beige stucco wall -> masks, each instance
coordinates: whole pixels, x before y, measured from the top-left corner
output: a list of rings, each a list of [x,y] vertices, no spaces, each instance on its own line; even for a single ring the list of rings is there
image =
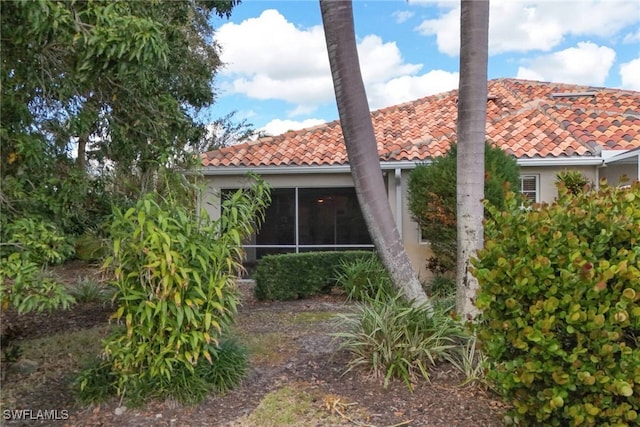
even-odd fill
[[[539,202],[544,202],[548,203],[552,202],[557,198],[558,194],[557,188],[555,184],[557,174],[566,170],[576,170],[582,172],[582,174],[594,184],[597,182],[597,170],[595,166],[570,166],[566,167],[520,167],[520,175],[537,175],[539,178]]]
[[[621,184],[620,179],[625,174],[630,181],[623,183],[624,184],[628,184],[632,181],[638,180],[638,166],[635,164],[615,164],[615,163],[600,169],[600,178],[606,178],[608,184],[616,186]]]
[[[420,242],[419,226],[412,218],[408,205],[408,184],[409,170],[402,170],[399,188],[394,169],[384,172],[388,193],[388,197],[392,212],[401,232],[406,251],[421,280],[428,281],[433,275],[426,268],[426,261],[432,254],[428,243]],[[552,202],[557,196],[557,189],[555,183],[557,173],[563,170],[579,170],[593,183],[597,183],[598,177],[604,177],[617,183],[617,178],[624,173],[637,179],[636,173],[631,165],[621,165],[616,167],[600,168],[593,166],[565,167],[552,168],[548,167],[521,167],[521,175],[535,175],[539,177],[539,196],[541,202]],[[353,187],[353,181],[349,173],[314,173],[312,174],[265,175],[263,179],[275,188],[283,188],[304,187],[308,188],[329,187]],[[246,178],[242,176],[208,176],[206,180],[206,186],[202,198],[205,208],[212,218],[218,218],[220,214],[220,206],[218,194],[219,189],[231,189],[238,188],[246,183]],[[396,201],[398,187],[401,193],[401,212],[399,215]]]
[[[401,194],[401,222],[398,221],[396,198],[398,185],[394,171],[392,170],[387,174],[389,194],[389,199],[396,222],[399,226],[407,254],[415,270],[422,281],[427,281],[432,277],[432,273],[426,269],[426,261],[432,254],[428,243],[420,242],[420,234],[418,224],[413,219],[409,208],[408,197],[408,179],[410,174],[409,170],[402,170],[399,189]]]

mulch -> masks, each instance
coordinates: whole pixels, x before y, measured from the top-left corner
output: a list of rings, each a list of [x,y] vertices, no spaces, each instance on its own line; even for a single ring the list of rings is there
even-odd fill
[[[18,409],[67,409],[71,418],[56,423],[32,421],[24,423],[9,421],[4,425],[133,426],[239,426],[237,420],[251,413],[259,404],[265,395],[287,384],[296,384],[319,395],[338,396],[344,402],[369,414],[367,420],[344,419],[340,426],[352,425],[369,426],[478,427],[501,426],[505,405],[492,392],[476,386],[461,386],[464,378],[450,366],[443,364],[431,370],[431,383],[423,382],[416,384],[412,393],[402,382],[394,381],[386,388],[382,387],[382,380],[362,371],[346,371],[349,354],[339,350],[329,334],[335,330],[335,323],[320,321],[317,328],[302,330],[293,324],[290,331],[280,325],[277,332],[293,338],[294,346],[278,364],[255,364],[241,386],[223,396],[210,396],[201,404],[186,407],[171,401],[153,401],[140,408],[121,410],[117,398],[98,406],[82,407],[76,403],[69,389],[71,372],[48,384],[46,390],[35,390],[14,403]],[[22,315],[7,311],[2,313],[2,326],[14,325],[20,339],[31,339],[106,324],[113,308],[109,303],[78,304],[68,311]],[[348,310],[341,295],[321,296],[303,300],[284,302],[259,302],[251,297],[250,288],[246,288],[244,300],[237,317],[238,326],[246,333],[264,330],[264,313],[329,311],[343,312]],[[318,407],[323,407],[325,403],[317,401]]]

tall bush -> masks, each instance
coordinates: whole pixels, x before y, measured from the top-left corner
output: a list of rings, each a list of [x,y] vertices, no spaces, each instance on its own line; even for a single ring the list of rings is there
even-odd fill
[[[34,216],[29,216],[6,223],[4,216],[0,222],[0,293],[0,303],[3,309],[10,307],[22,312],[50,310],[58,308],[68,308],[75,300],[47,269],[49,264],[59,264],[68,259],[75,252],[68,239],[54,223]]]
[[[113,255],[106,260],[105,267],[113,271],[115,278],[113,283],[117,290],[114,297],[118,307],[112,318],[124,322],[125,328],[117,331],[104,342],[105,352],[116,381],[119,394],[135,398],[140,395],[170,395],[177,390],[171,381],[174,375],[196,375],[196,367],[205,360],[210,364],[216,363],[218,346],[233,321],[238,303],[234,278],[242,266],[242,243],[256,228],[263,219],[265,209],[270,199],[267,185],[256,178],[251,187],[237,192],[223,202],[221,218],[213,222],[204,211],[196,212],[178,203],[148,195],[124,213],[116,209],[111,230],[113,241]]]
[[[456,180],[457,146],[453,144],[446,154],[433,160],[431,164],[419,166],[410,173],[408,188],[409,194],[409,207],[414,218],[421,228],[423,236],[429,239],[434,256],[428,260],[427,267],[435,273],[441,274],[455,269],[457,255],[456,232],[456,210],[457,206],[456,195]],[[502,207],[504,202],[505,186],[517,191],[519,187],[519,168],[515,160],[500,149],[487,143],[485,149],[485,197],[493,206]]]
[[[504,213],[487,203],[490,218],[485,225],[485,245],[474,262],[475,274],[481,284],[477,303],[485,318],[478,326],[478,332],[491,366],[489,377],[506,399],[513,404],[512,421],[527,425],[563,426],[568,425],[617,426],[638,425],[640,408],[640,227],[640,181],[626,190],[603,185],[599,191],[571,193],[566,187],[560,186],[558,199],[554,204],[528,210],[521,209],[521,200],[512,194],[507,199]]]

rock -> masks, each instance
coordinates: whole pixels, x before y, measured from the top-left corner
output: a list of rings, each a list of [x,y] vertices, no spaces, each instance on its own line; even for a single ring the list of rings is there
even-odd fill
[[[17,372],[24,375],[29,375],[37,371],[39,364],[33,360],[22,358],[13,365],[13,369]]]
[[[114,410],[116,416],[119,416],[123,414],[127,411],[127,407],[126,406],[123,406],[116,408],[115,411]]]

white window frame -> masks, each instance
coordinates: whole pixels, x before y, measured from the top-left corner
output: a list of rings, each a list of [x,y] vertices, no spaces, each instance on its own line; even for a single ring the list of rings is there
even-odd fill
[[[418,235],[418,241],[419,245],[431,246],[431,241],[423,237],[422,232],[422,227],[418,224],[417,223]]]
[[[520,177],[520,193],[524,195],[528,199],[527,195],[534,193],[534,200],[531,200],[535,203],[540,203],[540,174],[521,174]],[[531,191],[532,190],[524,191],[523,184],[525,179],[535,179],[535,190]]]

